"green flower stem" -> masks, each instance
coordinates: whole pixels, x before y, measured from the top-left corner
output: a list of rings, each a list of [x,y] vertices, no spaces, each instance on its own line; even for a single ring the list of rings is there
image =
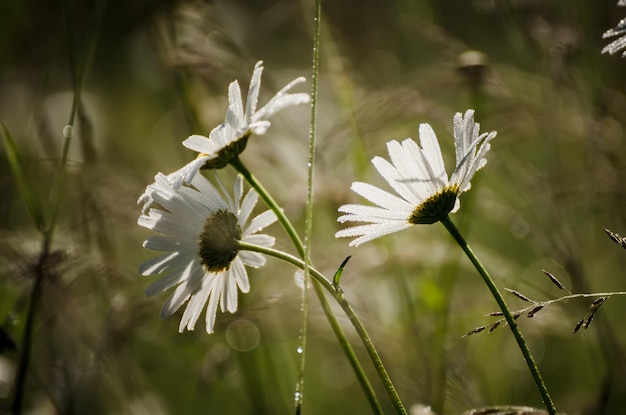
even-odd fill
[[[314,286],[320,286],[330,293],[345,312],[363,343],[388,394],[396,411],[397,414],[407,415],[407,412],[403,405],[387,372],[365,328],[356,314],[344,296],[342,290],[337,290],[329,280],[320,272],[311,266],[309,266],[310,274],[313,278]],[[304,261],[284,252],[277,250],[246,243],[239,241],[239,249],[257,252],[278,258],[295,266],[303,270],[307,266]]]
[[[383,414],[382,408],[370,383],[351,345],[333,312],[321,286],[322,283],[315,278],[312,284],[328,321],[347,357],[374,413],[378,415]],[[295,229],[282,210],[258,180],[251,173],[237,156],[230,163],[246,180],[257,192],[267,205],[276,215],[279,222],[292,241],[298,252],[301,258],[305,258],[305,249]],[[287,256],[298,262],[299,265],[303,262],[292,256]],[[328,284],[334,293],[334,289],[326,279],[322,278]]]
[[[466,254],[481,276],[488,287],[499,306],[512,332],[538,388],[545,406],[550,415],[554,415],[557,413],[556,408],[550,396],[537,366],[517,324],[512,315],[505,301],[490,275],[469,246],[447,214],[441,222]]]
[[[279,222],[286,232],[296,248],[300,257],[305,258],[305,249],[297,233],[291,223],[285,215],[281,207],[274,200],[263,186],[241,161],[237,156],[230,161],[231,165],[244,177],[251,187],[255,189],[260,196],[268,206],[276,215]]]

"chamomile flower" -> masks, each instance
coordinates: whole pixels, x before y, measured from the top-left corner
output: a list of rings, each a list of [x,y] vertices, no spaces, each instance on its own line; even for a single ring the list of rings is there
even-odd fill
[[[288,93],[294,86],[305,81],[303,77],[297,78],[288,84],[275,95],[261,109],[257,110],[257,103],[260,87],[263,68],[261,60],[255,66],[248,91],[245,107],[243,103],[239,85],[236,80],[229,85],[228,94],[229,105],[224,122],[211,131],[208,137],[200,135],[192,135],[183,142],[184,146],[199,153],[203,167],[219,169],[224,167],[245,149],[248,139],[252,134],[263,135],[270,126],[269,117],[282,109],[309,102],[309,95],[305,93]]]
[[[350,189],[377,206],[350,204],[342,206],[338,210],[345,214],[337,218],[339,222],[364,222],[368,224],[346,228],[336,233],[336,237],[358,237],[350,242],[350,246],[357,246],[363,243],[401,230],[416,224],[431,224],[441,220],[449,213],[459,210],[459,195],[470,188],[470,181],[476,172],[486,164],[485,156],[490,147],[490,141],[496,136],[496,132],[479,134],[479,124],[474,122],[474,110],[467,110],[463,117],[459,112],[454,117],[454,134],[456,154],[456,166],[449,180],[437,138],[430,124],[421,124],[419,128],[420,146],[410,137],[401,142],[393,140],[386,143],[391,161],[377,156],[371,161],[380,174],[399,196],[393,194],[367,183],[355,182]]]
[[[146,189],[146,194],[160,207],[153,207],[139,217],[138,224],[159,233],[146,239],[142,245],[146,248],[164,253],[146,262],[139,267],[141,275],[166,274],[146,289],[146,294],[150,297],[173,288],[173,292],[162,307],[161,318],[171,317],[186,301],[187,305],[180,322],[179,331],[193,330],[197,321],[205,308],[206,331],[212,334],[218,306],[224,312],[234,313],[238,307],[238,290],[246,294],[250,288],[246,267],[259,267],[265,265],[265,257],[258,253],[238,250],[238,240],[265,247],[273,247],[274,237],[256,233],[276,221],[275,213],[267,211],[248,221],[258,198],[257,193],[251,189],[242,200],[243,188],[242,178],[238,175],[235,181],[232,199],[224,189],[220,193],[203,175],[196,175],[191,181],[191,186],[175,186],[167,176],[160,173],[155,178],[155,183]]]
[[[267,119],[274,114],[285,108],[309,102],[309,95],[305,93],[288,93],[294,86],[305,81],[304,77],[297,78],[289,83],[276,94],[261,108],[257,111],[257,104],[263,68],[263,61],[258,61],[255,66],[248,91],[245,109],[242,99],[240,87],[237,80],[233,81],[228,87],[228,96],[229,104],[224,121],[210,132],[209,136],[193,135],[182,142],[184,146],[199,153],[198,157],[190,162],[180,169],[166,176],[175,187],[179,187],[184,183],[188,185],[201,168],[220,169],[226,166],[245,149],[248,139],[252,134],[263,135],[271,125]],[[143,203],[143,212],[147,210],[153,202],[147,191],[139,197],[138,203]]]

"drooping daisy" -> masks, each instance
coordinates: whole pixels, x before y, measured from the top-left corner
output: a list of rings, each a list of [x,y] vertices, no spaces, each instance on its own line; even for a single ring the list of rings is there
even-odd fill
[[[349,243],[354,246],[409,227],[416,224],[431,224],[441,220],[449,213],[457,211],[460,205],[459,195],[470,188],[470,181],[475,173],[486,164],[485,155],[490,147],[490,141],[496,136],[496,132],[479,134],[479,124],[474,122],[474,110],[467,110],[464,116],[457,112],[454,117],[454,132],[456,155],[456,166],[449,180],[437,138],[430,124],[421,124],[419,129],[420,145],[410,138],[400,142],[393,140],[388,142],[387,146],[391,162],[381,157],[375,157],[372,162],[379,173],[397,193],[399,197],[367,183],[355,182],[350,189],[378,206],[351,204],[340,207],[339,211],[346,214],[338,218],[339,222],[363,222],[368,223],[344,229],[336,233],[336,237],[358,237]]]
[[[139,217],[137,224],[162,234],[150,237],[142,243],[145,248],[165,253],[142,264],[140,270],[141,275],[167,274],[146,289],[146,295],[152,296],[173,288],[173,292],[162,307],[161,318],[169,317],[187,302],[179,327],[180,333],[185,329],[192,330],[206,305],[206,331],[212,334],[218,305],[222,312],[234,313],[238,307],[238,290],[246,294],[250,288],[246,266],[259,267],[264,265],[266,259],[260,254],[248,251],[239,251],[237,242],[240,241],[266,247],[274,246],[274,237],[256,233],[277,220],[274,213],[268,210],[247,222],[258,199],[257,193],[252,189],[243,197],[243,185],[241,176],[236,177],[232,199],[222,186],[221,194],[203,175],[196,175],[191,181],[191,186],[174,186],[167,176],[160,173],[155,178],[155,183],[146,189],[146,194],[160,207],[153,207]]]
[[[258,61],[255,66],[248,91],[245,110],[239,85],[235,79],[229,86],[228,93],[229,105],[224,122],[211,131],[208,137],[200,135],[192,135],[183,142],[184,146],[199,153],[206,159],[202,165],[206,168],[213,168],[217,169],[225,167],[230,161],[244,150],[248,139],[252,134],[263,135],[271,125],[267,119],[278,111],[288,107],[309,102],[309,95],[305,93],[291,94],[287,92],[296,85],[305,81],[304,77],[297,78],[288,84],[272,97],[269,102],[257,111],[257,103],[260,87],[263,68],[263,61]]]
[[[234,81],[229,85],[228,92],[229,104],[224,121],[210,132],[209,136],[193,135],[182,142],[184,146],[199,153],[198,157],[190,162],[182,168],[168,175],[168,179],[178,188],[183,183],[189,184],[201,168],[220,169],[226,166],[233,158],[238,156],[245,148],[249,138],[252,134],[263,135],[271,125],[267,119],[274,114],[285,108],[309,102],[309,95],[305,93],[288,93],[294,86],[305,81],[305,77],[299,77],[289,83],[270,99],[261,109],[257,110],[257,104],[263,68],[263,61],[258,61],[255,66],[248,91],[245,110],[238,81]],[[138,203],[144,203],[144,212],[151,205],[152,201],[146,192],[139,198]]]

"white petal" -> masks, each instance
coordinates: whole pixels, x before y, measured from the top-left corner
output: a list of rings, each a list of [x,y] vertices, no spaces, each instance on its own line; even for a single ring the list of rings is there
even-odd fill
[[[271,125],[272,124],[268,121],[258,121],[250,124],[246,126],[246,129],[250,131],[253,134],[259,135],[263,135]],[[242,131],[241,135],[242,135],[246,132]]]
[[[149,236],[143,243],[144,248],[153,250],[166,252],[186,250],[190,250],[194,249],[195,241],[184,240],[179,238],[163,236]]]
[[[231,276],[234,280],[242,293],[248,293],[250,289],[248,275],[243,262],[239,257],[236,257],[231,265],[231,269],[232,273]],[[235,305],[235,311],[237,306]]]
[[[237,287],[236,278],[233,274],[234,272],[233,265],[236,263],[234,262],[228,270],[224,271],[225,276],[224,279],[224,288],[222,292],[222,297],[221,308],[223,313],[226,310],[231,313],[236,312],[238,307],[238,291]]]
[[[375,157],[372,161],[372,163],[378,171],[381,176],[388,182],[391,187],[407,201],[414,205],[418,205],[429,196],[428,191],[428,187],[423,185],[417,178],[411,178],[408,172],[402,172],[386,160],[380,157]]]
[[[214,330],[214,326],[218,304],[222,295],[223,284],[223,280],[224,276],[223,273],[218,273],[212,282],[211,287],[211,291],[209,295],[209,299],[206,314],[206,329],[207,333],[211,334]]]
[[[275,242],[275,238],[264,234],[253,234],[241,239],[243,240],[241,241],[251,244],[264,247],[272,247]]]
[[[149,216],[141,215],[138,220],[139,225],[163,234],[178,237],[184,239],[194,239],[199,235],[200,231],[196,225],[185,221],[184,218],[177,217],[167,212],[159,210],[151,209]]]
[[[208,297],[211,292],[211,284],[205,281],[205,282],[198,291],[191,295],[191,296],[181,319],[179,327],[179,332],[183,328],[190,330],[194,330],[196,323],[206,304]]]
[[[274,114],[286,108],[297,105],[308,103],[310,99],[309,95],[305,93],[299,93],[282,96],[276,96],[255,114],[252,121],[257,121],[268,118]]]
[[[407,175],[407,185],[414,187],[414,191],[418,194],[424,193],[428,195],[425,199],[437,193],[447,185],[447,175],[445,171],[439,172],[439,175],[435,174],[426,157],[424,152],[413,139],[408,138],[402,141],[402,152],[399,157],[406,159],[404,162],[411,165],[411,171],[416,171],[417,173],[413,175]]]
[[[235,80],[229,84],[228,92],[229,106],[229,110],[232,111],[232,115],[238,120],[243,120],[244,116],[244,112],[241,94],[240,88],[238,83],[239,82]]]
[[[247,223],[249,216],[257,202],[258,198],[258,194],[252,189],[250,189],[244,198],[243,203],[242,201],[241,208],[239,214],[239,225],[243,228],[245,223]]]
[[[188,266],[191,261],[184,263],[181,260],[181,263],[174,266],[172,272],[162,277],[146,288],[144,292],[148,298],[161,293],[181,283],[184,278],[188,278],[190,274],[186,274],[183,272],[186,266]],[[192,272],[204,272],[201,265],[197,264],[192,265]]]
[[[403,220],[407,221],[412,212],[411,210],[407,212],[403,211],[390,210],[372,206],[352,204],[344,205],[339,208],[339,211],[348,214],[337,218],[339,222],[351,221],[372,222],[376,222],[394,220]]]
[[[246,238],[245,237],[261,230],[277,221],[277,218],[274,212],[269,210],[260,214],[253,219],[247,227],[243,230],[242,237]]]
[[[266,258],[261,254],[256,252],[248,251],[240,251],[238,254],[238,258],[241,258],[241,260],[245,265],[250,267],[257,268],[264,266],[266,262]]]
[[[182,143],[185,147],[197,152],[201,153],[210,154],[212,151],[211,145],[211,141],[208,137],[201,135],[192,135],[185,139]]]
[[[354,182],[351,187],[352,190],[369,201],[389,210],[396,210],[403,211],[412,210],[414,207],[406,201],[383,190],[367,183],[359,182]]]
[[[412,226],[412,225],[407,222],[402,223],[398,222],[395,223],[362,225],[344,229],[339,231],[335,235],[335,237],[348,237],[361,236],[348,244],[351,246],[358,246],[363,243],[389,234],[394,233]]]
[[[181,254],[178,252],[173,252],[171,253],[155,257],[143,263],[139,266],[139,270],[140,274],[145,276],[149,275],[158,274],[163,272],[171,267],[173,260]]]
[[[253,115],[256,111],[256,107],[261,83],[261,77],[263,70],[263,61],[258,61],[255,66],[253,72],[251,79],[247,97],[245,116],[245,119],[249,121]]]
[[[429,177],[433,179],[437,179],[443,182],[447,182],[447,175],[444,164],[443,158],[437,138],[432,128],[429,124],[424,123],[420,125],[419,130],[420,141],[424,156],[425,165],[428,170]]]
[[[177,311],[180,307],[191,295],[194,292],[199,288],[202,280],[197,278],[195,279],[189,279],[193,265],[191,262],[186,269],[182,272],[180,280],[182,281],[180,285],[178,285],[174,291],[166,301],[161,310],[161,318],[167,318]]]

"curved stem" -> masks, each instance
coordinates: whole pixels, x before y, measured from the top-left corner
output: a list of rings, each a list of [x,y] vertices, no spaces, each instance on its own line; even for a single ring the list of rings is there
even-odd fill
[[[333,312],[321,286],[323,283],[314,279],[313,284],[316,294],[327,319],[340,345],[343,349],[368,400],[372,409],[375,414],[384,414],[373,389],[350,343],[342,329]],[[277,203],[246,167],[237,156],[231,161],[231,165],[236,169],[257,192],[267,205],[276,215],[279,222],[293,243],[301,258],[305,258],[305,249],[298,235],[293,226]]]
[[[337,338],[340,345],[343,349],[368,400],[372,409],[375,414],[384,414],[373,389],[353,349],[335,316],[321,286],[321,282],[315,279],[313,284],[316,294],[329,323]],[[305,248],[293,226],[277,203],[265,189],[252,173],[245,166],[238,157],[231,160],[231,165],[236,169],[257,192],[267,205],[276,215],[279,222],[293,243],[301,258],[305,258]]]
[[[310,265],[310,274],[315,282],[329,292],[347,315],[362,341],[388,394],[397,413],[405,415],[408,413],[402,403],[375,347],[364,326],[344,296],[342,290],[336,290],[332,283],[320,272]],[[277,250],[246,243],[239,241],[239,249],[257,252],[278,258],[295,266],[303,270],[307,266],[304,261],[284,252]]]
[[[471,249],[449,217],[447,215],[441,222],[466,254],[485,282],[499,306],[514,336],[519,348],[522,353],[541,395],[543,402],[550,415],[555,415],[557,411],[555,406],[549,394],[542,377],[523,336],[505,301],[490,275]]]
[[[305,251],[304,246],[300,240],[298,235],[291,223],[285,215],[280,207],[263,186],[241,161],[238,157],[233,158],[229,163],[244,177],[251,187],[255,189],[259,195],[268,206],[276,215],[280,224],[284,229],[290,239],[293,243],[300,257],[305,258]]]

